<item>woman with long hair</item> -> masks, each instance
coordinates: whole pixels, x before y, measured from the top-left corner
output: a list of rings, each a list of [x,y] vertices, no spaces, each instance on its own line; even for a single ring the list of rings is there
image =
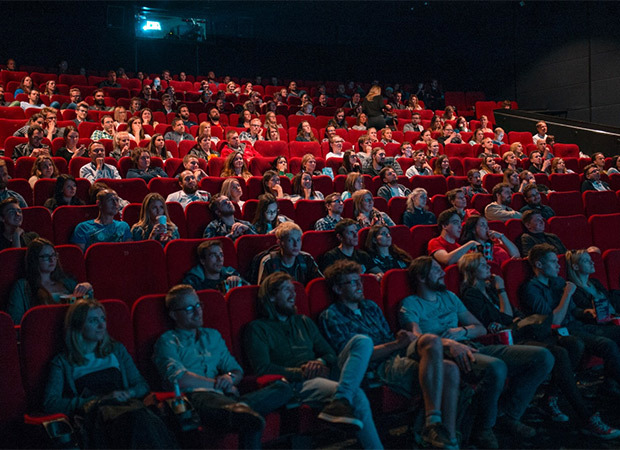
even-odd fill
[[[142,121],[142,125],[149,125],[153,127],[154,128],[160,123],[156,121],[155,121],[153,117],[153,113],[151,109],[149,108],[144,108],[140,111],[139,116]]]
[[[283,192],[280,181],[280,178],[276,171],[272,170],[268,170],[263,173],[262,184],[264,193],[272,194],[276,199],[283,198],[288,198],[289,196]]]
[[[294,177],[292,181],[292,193],[291,200],[294,203],[301,199],[312,200],[324,200],[324,195],[320,192],[314,190],[312,176],[309,172],[301,172]]]
[[[44,203],[44,207],[48,208],[52,213],[58,206],[73,205],[84,205],[84,201],[77,197],[77,183],[74,177],[69,174],[60,174],[57,179],[54,189],[53,197],[48,198]]]
[[[111,338],[107,332],[105,310],[102,304],[92,299],[80,299],[70,306],[65,317],[65,350],[52,360],[42,408],[47,412],[82,416],[87,436],[82,445],[87,448],[171,448],[179,446],[160,418],[142,403],[141,399],[149,393],[149,386],[140,374],[125,347]]]
[[[479,173],[482,178],[488,174],[501,174],[502,172],[501,166],[495,162],[495,158],[490,155],[483,157],[480,167]]]
[[[237,122],[237,127],[248,129],[250,128],[250,123],[252,119],[252,114],[249,110],[245,109],[239,114],[238,124]]]
[[[354,126],[350,127],[355,130],[359,130],[364,131],[362,130],[367,130],[368,122],[368,116],[364,113],[363,112],[359,114],[358,113],[356,123]]]
[[[513,193],[522,192],[525,185],[519,178],[519,173],[509,168],[503,172],[503,183],[507,183],[510,187]]]
[[[552,160],[551,169],[551,173],[565,174],[570,173],[574,173],[574,171],[566,168],[566,164],[564,160],[560,157],[556,157]],[[613,173],[620,173],[620,172],[616,167],[618,159],[619,159],[617,155],[612,158],[612,166],[607,172],[608,174]]]
[[[152,156],[162,158],[160,159],[165,160],[172,157],[172,154],[166,149],[164,135],[157,133],[152,136],[149,146],[149,150]]]
[[[437,157],[435,161],[434,174],[437,175],[442,175],[447,178],[449,176],[453,176],[454,172],[451,169],[448,155],[442,154]]]
[[[68,126],[64,128],[63,137],[65,141],[65,146],[61,148],[57,151],[55,156],[64,158],[68,164],[72,158],[75,156],[79,157],[87,154],[86,150],[88,150],[84,144],[78,147],[79,137],[79,133],[76,127],[72,126]]]
[[[285,176],[289,178],[289,179],[293,179],[294,175],[289,172],[289,167],[287,158],[284,156],[277,156],[273,161],[271,165],[272,170],[276,171],[279,176]]]
[[[524,153],[523,149],[523,145],[519,142],[513,142],[510,146],[510,151],[514,153],[517,158],[522,160],[524,159],[528,159],[528,156]]]
[[[366,189],[361,189],[352,194],[354,208],[353,217],[357,220],[360,227],[366,227],[376,225],[394,226],[395,224],[392,220],[386,213],[374,208],[374,200],[371,192]]]
[[[248,169],[247,165],[243,157],[243,153],[238,151],[230,153],[225,161],[223,170],[220,175],[222,178],[240,176],[246,181],[253,176]]]
[[[348,174],[352,172],[356,172],[361,173],[362,169],[360,160],[354,150],[348,150],[344,152],[342,160],[342,166],[338,170],[338,174]]]
[[[308,172],[312,175],[320,175],[323,173],[316,169],[317,162],[315,156],[309,153],[307,153],[302,157],[300,173]]]
[[[318,140],[314,134],[311,126],[308,121],[303,121],[298,125],[297,130],[296,141],[301,142],[318,142]]]
[[[443,117],[442,115],[442,119],[445,123],[445,121],[450,121],[457,120],[457,116],[456,116],[454,107],[449,105],[445,107]]]
[[[403,269],[408,267],[413,258],[404,250],[392,243],[392,237],[389,228],[383,225],[375,225],[370,228],[365,244],[365,249],[368,253],[377,267],[384,273],[391,269]]]
[[[420,135],[420,136],[417,142],[416,140],[416,145],[419,144],[424,144],[428,146],[433,139],[432,138],[432,131],[429,129],[425,129]]]
[[[343,201],[347,199],[352,197],[354,193],[365,188],[364,178],[361,172],[353,171],[346,176],[344,187],[344,192],[342,193],[341,198]]]
[[[243,190],[239,181],[235,178],[226,178],[223,183],[220,192],[221,195],[225,196],[230,199],[233,204],[238,206],[240,210],[241,210],[245,202],[241,198],[243,195]]]
[[[142,120],[137,116],[132,116],[127,123],[127,129],[129,133],[130,138],[135,141],[138,146],[141,140],[146,139],[150,139],[151,137],[150,135],[146,134],[142,126]]]
[[[118,161],[121,157],[131,156],[131,146],[130,144],[131,140],[128,131],[122,131],[115,134],[113,141],[113,149],[109,156],[113,157]]]
[[[151,166],[151,154],[147,148],[136,147],[131,151],[132,166],[127,173],[126,178],[142,178],[147,184],[151,179],[159,177],[166,178],[169,176],[161,167],[155,166]]]
[[[59,177],[59,171],[54,162],[51,156],[47,155],[39,155],[36,159],[32,167],[31,172],[31,176],[28,181],[32,189],[38,180],[43,178],[48,179],[53,179]]]
[[[19,86],[14,92],[14,96],[15,98],[18,94],[23,93],[28,95],[33,87],[34,86],[33,81],[31,77],[27,75],[21,79]]]
[[[411,111],[419,111],[424,109],[421,104],[420,104],[417,96],[412,94],[407,102],[407,108]]]
[[[436,115],[434,115],[431,119],[429,129],[433,132],[441,132],[443,129],[443,122],[442,122],[440,117]]]
[[[472,138],[469,142],[470,145],[475,146],[481,145],[484,138],[484,132],[479,128],[473,132]]]
[[[272,125],[268,125],[266,126],[265,139],[267,141],[278,141],[282,140],[280,136],[280,132],[278,127]]]
[[[286,216],[278,214],[279,210],[276,197],[271,194],[266,193],[258,196],[258,203],[253,222],[252,223],[258,234],[269,234],[274,233],[276,228],[282,223],[291,221],[291,219]]]
[[[462,228],[461,243],[465,243],[476,240],[479,244],[477,251],[483,254],[487,260],[496,262],[500,267],[503,262],[513,258],[519,258],[520,254],[518,249],[515,244],[502,233],[490,229],[486,218],[479,215],[475,215],[468,218]]]
[[[277,117],[276,113],[272,111],[268,111],[265,116],[264,128],[265,127],[266,128],[270,126],[273,126],[277,128],[284,128],[281,124],[277,122]]]
[[[48,96],[51,99],[52,96],[58,94],[58,91],[55,80],[48,80],[45,84],[45,86],[42,93],[40,94]]]
[[[140,212],[139,220],[132,226],[131,230],[134,241],[148,240],[152,239],[160,242],[163,246],[170,241],[176,239],[180,238],[179,232],[177,226],[171,221],[164,198],[158,193],[149,193],[143,200]]]
[[[334,118],[329,122],[331,122],[335,125],[337,129],[343,129],[348,130],[348,124],[345,117],[345,112],[343,108],[338,108],[335,113]]]
[[[122,106],[116,106],[113,111],[113,115],[115,128],[116,130],[120,124],[122,124],[126,123],[127,119],[127,113],[126,109]]]
[[[459,116],[456,121],[455,131],[461,132],[468,132],[470,131],[466,118],[463,116]]]
[[[70,296],[77,297],[92,296],[92,285],[88,282],[79,283],[64,272],[61,265],[53,243],[43,238],[36,238],[28,246],[25,257],[25,277],[17,281],[12,288],[7,307],[7,311],[11,316],[15,324],[19,324],[23,316],[27,310],[37,305],[58,304]]]
[[[385,128],[386,124],[383,112],[384,105],[381,87],[377,85],[373,85],[362,101],[362,110],[367,115],[368,119],[367,127],[373,127],[377,129],[381,129]]]

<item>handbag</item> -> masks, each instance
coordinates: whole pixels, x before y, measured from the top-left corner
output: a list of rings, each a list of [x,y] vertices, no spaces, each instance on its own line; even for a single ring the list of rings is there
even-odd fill
[[[515,343],[529,340],[540,341],[544,341],[548,339],[552,336],[551,327],[552,319],[552,315],[532,314],[512,324],[512,332]]]

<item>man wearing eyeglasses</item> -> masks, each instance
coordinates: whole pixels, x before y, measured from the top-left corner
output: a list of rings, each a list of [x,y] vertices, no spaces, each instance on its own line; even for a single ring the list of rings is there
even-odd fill
[[[166,388],[171,389],[176,383],[187,397],[200,416],[202,424],[219,432],[239,432],[240,448],[252,449],[260,447],[260,439],[265,423],[263,416],[287,403],[292,396],[292,390],[286,382],[278,381],[260,390],[240,396],[237,386],[243,377],[243,369],[230,353],[222,336],[217,330],[203,327],[203,307],[194,289],[188,285],[177,285],[168,292],[165,299],[168,314],[174,322],[174,329],[165,332],[157,341],[154,348],[153,360]]]
[[[334,192],[326,197],[324,201],[327,212],[326,216],[316,221],[314,229],[318,231],[325,231],[334,230],[337,224],[341,219],[341,213],[342,215],[344,205],[340,193]]]
[[[249,141],[253,146],[257,140],[264,140],[263,133],[261,126],[262,125],[260,119],[255,118],[250,121],[250,127],[249,131],[243,131],[239,136],[239,141]]]
[[[76,110],[76,116],[74,120],[77,129],[80,123],[85,122],[90,122],[90,120],[88,120],[88,113],[89,107],[87,103],[82,101],[82,102],[78,103]]]

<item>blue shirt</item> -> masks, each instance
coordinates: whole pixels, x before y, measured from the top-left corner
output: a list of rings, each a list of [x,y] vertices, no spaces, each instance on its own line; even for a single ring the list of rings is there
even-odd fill
[[[72,243],[84,245],[84,250],[93,244],[101,242],[124,242],[133,240],[129,225],[126,222],[114,220],[111,224],[105,225],[95,222],[95,220],[88,220],[77,225],[71,238]]]

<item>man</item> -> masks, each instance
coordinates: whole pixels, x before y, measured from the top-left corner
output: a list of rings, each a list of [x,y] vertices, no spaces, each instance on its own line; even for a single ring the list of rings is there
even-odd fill
[[[455,144],[459,144],[463,142],[460,136],[460,133],[455,132],[452,125],[448,123],[443,127],[442,135],[438,138],[438,142],[443,145],[450,144],[450,143]]]
[[[446,197],[448,201],[455,210],[463,222],[473,215],[481,215],[478,211],[474,209],[466,208],[467,204],[467,200],[462,188],[457,188],[446,192]]]
[[[136,115],[142,108],[142,106],[140,98],[136,97],[132,97],[130,100],[129,108],[128,110],[132,115]]]
[[[173,119],[171,123],[172,131],[165,132],[164,140],[173,140],[179,145],[181,141],[186,140],[195,140],[191,134],[185,132],[185,127],[183,119],[179,117]]]
[[[467,173],[467,178],[469,185],[462,187],[463,192],[468,199],[470,199],[476,194],[480,193],[484,194],[488,194],[488,192],[482,185],[482,179],[478,169],[470,169]]]
[[[441,213],[437,219],[437,225],[440,232],[439,236],[430,240],[427,247],[427,253],[440,263],[443,266],[454,264],[459,260],[461,256],[478,247],[479,242],[472,240],[462,245],[459,243],[462,227],[462,220],[455,208],[449,208]]]
[[[536,142],[540,140],[541,140],[545,141],[547,137],[547,125],[545,121],[539,121],[536,125],[537,133],[532,138],[534,144],[538,143]]]
[[[297,85],[295,81],[291,81],[289,84],[288,89],[288,96],[295,97],[300,97],[302,93],[297,89]]]
[[[327,95],[323,94],[320,94],[318,98],[318,106],[324,107],[328,107],[329,106],[328,103]]]
[[[260,260],[257,280],[259,285],[269,275],[275,272],[286,272],[297,281],[305,285],[313,279],[323,276],[318,267],[313,257],[308,253],[301,251],[301,244],[302,230],[298,225],[292,222],[284,222],[277,227],[275,232],[277,240],[277,249],[270,251]]]
[[[153,99],[152,94],[152,89],[151,85],[148,84],[144,84],[140,94],[139,97],[143,99],[147,102]]]
[[[15,71],[17,70],[16,61],[12,58],[7,59],[6,70],[11,71]]]
[[[65,129],[60,129],[57,127],[58,115],[58,110],[54,108],[48,107],[44,107],[41,111],[45,118],[44,137],[51,141],[56,138],[61,136]]]
[[[208,224],[203,235],[204,238],[210,238],[223,236],[228,237],[234,241],[242,235],[249,234],[256,234],[256,230],[249,222],[238,219],[234,216],[235,209],[233,204],[229,198],[217,192],[211,199],[209,205],[211,212],[215,219]]]
[[[79,223],[76,227],[71,238],[71,243],[78,245],[84,253],[91,244],[103,242],[126,242],[132,240],[132,236],[129,226],[126,222],[114,220],[114,217],[121,211],[120,199],[116,192],[110,189],[103,189],[97,194],[96,203],[99,209],[98,217],[95,219]]]
[[[153,360],[165,385],[169,390],[177,385],[188,398],[200,417],[204,425],[218,432],[227,431],[239,432],[240,448],[260,448],[260,439],[265,422],[262,416],[286,404],[292,395],[292,391],[286,383],[278,381],[263,389],[239,397],[237,386],[243,377],[243,371],[241,367],[230,353],[223,338],[217,330],[203,327],[203,307],[197,294],[190,285],[176,285],[167,293],[165,301],[168,314],[174,322],[174,328],[161,335],[155,344]]]
[[[423,132],[424,130],[423,126],[421,124],[421,116],[419,112],[413,112],[412,115],[411,123],[405,124],[403,128],[404,133],[405,132],[410,131],[419,132]]]
[[[222,249],[222,243],[218,240],[208,240],[201,243],[197,249],[197,255],[200,262],[187,272],[184,276],[182,283],[190,285],[196,290],[212,289],[219,290],[225,293],[231,288],[248,284],[233,267],[224,266],[224,253]]]
[[[341,351],[350,339],[357,335],[363,335],[372,339],[373,349],[368,371],[374,374],[374,378],[380,380],[410,398],[415,397],[421,392],[425,403],[425,424],[421,437],[430,446],[442,448],[457,448],[455,429],[455,423],[459,390],[459,378],[458,367],[453,362],[444,361],[441,340],[437,336],[426,334],[416,338],[410,331],[400,330],[395,336],[391,331],[381,310],[373,301],[365,299],[360,275],[361,269],[356,262],[340,260],[326,270],[325,275],[326,281],[335,300],[319,317],[319,326],[324,336],[336,351]]]
[[[362,273],[371,273],[382,276],[381,271],[372,260],[368,253],[362,250],[355,249],[359,245],[358,234],[359,224],[352,219],[346,218],[336,224],[335,229],[335,234],[340,244],[320,257],[319,266],[323,271],[334,263],[339,260],[348,260],[353,261],[360,265]]]
[[[359,92],[355,92],[354,94],[353,92],[351,99],[344,103],[343,108],[347,108],[354,109],[361,105],[361,96]]]
[[[113,110],[113,107],[107,107],[105,103],[105,94],[103,89],[98,89],[93,92],[94,104],[88,109],[92,110],[103,111],[109,111]]]
[[[183,120],[183,124],[189,128],[192,126],[197,125],[197,123],[190,120],[190,112],[188,106],[184,104],[181,104],[178,108],[178,116]]]
[[[64,110],[65,109],[76,109],[79,103],[82,101],[80,89],[76,88],[70,88],[69,93],[70,101],[63,104],[62,105],[60,109]]]
[[[13,136],[18,137],[27,137],[28,130],[31,126],[38,125],[43,129],[45,122],[45,116],[41,113],[36,113],[29,117],[27,124],[17,130],[13,134]]]
[[[100,179],[106,178],[111,179],[122,179],[116,167],[105,163],[105,149],[102,143],[95,142],[91,142],[88,148],[89,155],[91,159],[91,162],[81,167],[79,173],[81,178],[85,178],[89,180],[91,184]]]
[[[3,86],[0,82],[0,106],[10,106],[8,105],[12,102],[8,102],[5,98],[5,91],[4,84]]]
[[[99,83],[98,87],[101,88],[107,87],[110,88],[121,88],[121,86],[117,81],[117,76],[116,71],[112,70],[109,70],[107,75],[107,79]]]
[[[185,170],[178,175],[178,180],[181,190],[172,193],[168,195],[166,202],[179,202],[183,207],[185,209],[189,203],[196,201],[208,202],[210,199],[210,194],[206,191],[198,190],[196,177],[191,170]]]
[[[226,102],[224,98],[217,98],[217,99],[215,102],[215,108],[217,109],[218,113],[225,113],[226,111]],[[223,91],[219,91],[222,92],[223,94]]]
[[[495,185],[492,191],[492,194],[495,201],[489,204],[485,208],[485,217],[489,220],[498,220],[504,222],[510,219],[520,219],[522,215],[520,212],[514,210],[508,206],[511,202],[512,195],[512,191],[509,184],[505,183],[500,183]]]
[[[261,156],[261,154],[256,151],[251,144],[248,144],[240,141],[238,132],[234,130],[229,130],[226,134],[226,144],[222,147],[221,152],[221,157],[225,158],[233,152],[241,152],[245,161],[248,165],[251,159],[256,156]]]
[[[551,160],[548,159],[543,161],[542,153],[538,150],[535,150],[530,153],[529,159],[530,161],[529,171],[534,174],[539,173],[546,173],[547,169],[551,166]]]
[[[386,153],[384,149],[380,147],[375,147],[372,151],[370,160],[367,158],[364,163],[364,173],[373,176],[378,176],[380,172],[383,168],[387,166],[392,167],[397,175],[402,175],[403,173],[402,169],[399,163],[392,157],[386,159]]]
[[[24,110],[31,108],[41,109],[47,106],[40,101],[40,91],[36,88],[32,88],[28,96],[28,101],[24,102],[20,102],[19,106]]]
[[[220,122],[220,113],[218,109],[214,107],[209,110],[208,116],[208,120],[210,123],[212,128],[220,128],[220,129],[222,133],[224,132],[224,128]]]
[[[413,158],[414,160],[413,165],[408,168],[405,175],[410,178],[416,175],[427,176],[433,175],[433,171],[432,167],[428,164],[426,155],[424,150],[417,150],[413,152]]]
[[[525,199],[527,204],[520,209],[520,212],[523,213],[529,210],[535,210],[539,211],[545,220],[547,220],[555,215],[555,213],[552,208],[548,206],[541,203],[541,197],[540,193],[536,184],[528,184],[523,190],[523,195]]]
[[[493,145],[494,144],[498,146],[506,144],[503,141],[505,134],[504,130],[500,127],[496,127],[494,131]]]
[[[411,192],[411,190],[403,185],[398,183],[398,177],[392,167],[384,167],[379,173],[379,178],[385,183],[377,190],[377,196],[385,198],[388,202],[390,198],[398,197],[407,197]]]
[[[92,141],[98,141],[102,139],[108,139],[113,140],[116,134],[113,117],[109,115],[104,115],[101,119],[101,123],[103,130],[94,130],[90,137]]]
[[[398,159],[402,157],[405,158],[413,158],[413,148],[411,143],[407,141],[404,141],[400,146],[399,151],[400,149],[400,154],[395,157],[395,159]]]
[[[309,317],[297,313],[295,302],[296,293],[292,278],[288,273],[278,272],[267,276],[259,288],[257,307],[259,318],[249,324],[244,335],[244,347],[251,366],[258,375],[275,374],[284,376],[302,402],[328,402],[319,415],[321,419],[336,424],[346,425],[356,429],[361,446],[366,449],[383,449],[373,420],[369,402],[360,386],[372,352],[372,341],[364,336],[354,336],[338,356],[321,335],[317,326]]]
[[[602,175],[606,173],[605,168],[605,155],[600,152],[596,152],[591,155],[592,164],[596,165]]]
[[[318,231],[326,231],[333,230],[338,222],[342,219],[341,215],[343,211],[344,205],[340,193],[335,192],[326,196],[324,200],[326,211],[327,209],[327,216],[316,221],[314,229]]]
[[[533,246],[544,243],[552,246],[555,250],[557,254],[565,254],[567,250],[565,246],[557,235],[545,232],[545,220],[540,211],[533,209],[523,213],[522,222],[526,230],[517,241],[517,245],[521,254],[526,256]]]
[[[73,120],[75,124],[76,128],[80,126],[78,125],[83,122],[90,122],[90,120],[88,120],[88,113],[89,107],[87,103],[82,101],[83,102],[78,103],[77,107],[76,108],[76,116],[74,120]]]
[[[470,340],[486,334],[486,329],[465,307],[459,298],[447,289],[444,281],[445,273],[438,263],[428,256],[422,256],[413,261],[407,270],[408,280],[414,294],[402,300],[399,316],[401,327],[419,337],[425,332],[441,336],[445,354],[457,364],[463,377],[469,382],[478,382],[474,402],[478,407],[477,427],[471,437],[478,448],[499,448],[492,429],[495,425],[498,414],[498,402],[507,378],[508,384],[503,395],[501,425],[506,431],[520,438],[532,438],[537,431],[519,421],[540,384],[546,379],[554,364],[554,358],[546,348],[518,345],[495,345],[481,346]]]
[[[582,184],[581,189],[581,193],[589,190],[606,191],[611,190],[608,184],[600,179],[600,170],[596,164],[593,163],[588,165],[584,168],[584,174],[585,178]]]
[[[50,150],[48,146],[42,143],[42,139],[44,138],[44,131],[39,125],[32,125],[27,132],[28,142],[16,145],[13,150],[12,158],[15,162],[19,157],[30,156],[35,158],[41,155],[50,155]]]
[[[239,136],[239,141],[249,141],[253,145],[259,140],[264,140],[263,134],[262,125],[260,119],[255,118],[250,121],[250,129],[242,132]]]
[[[168,82],[172,80],[170,72],[168,69],[164,69],[162,72],[161,77],[162,80],[164,80]]]
[[[162,109],[159,111],[161,111],[166,115],[175,112],[174,109],[173,100],[171,95],[169,94],[164,94],[161,98],[162,105]]]
[[[478,155],[479,158],[484,158],[490,156],[494,158],[499,158],[498,154],[494,153],[494,145],[492,139],[488,137],[487,137],[482,140],[482,141],[480,146],[482,151],[483,152]]]
[[[18,202],[20,207],[23,208],[28,207],[28,206],[25,200],[21,195],[14,191],[8,189],[8,182],[10,178],[6,164],[6,160],[0,159],[0,202],[10,197],[15,198]]]
[[[547,139],[544,140],[538,140],[535,145],[536,145],[536,148],[540,153],[543,161],[552,159],[555,157],[554,156],[551,152],[551,147],[547,145],[547,140],[549,140],[550,136],[548,134]]]

